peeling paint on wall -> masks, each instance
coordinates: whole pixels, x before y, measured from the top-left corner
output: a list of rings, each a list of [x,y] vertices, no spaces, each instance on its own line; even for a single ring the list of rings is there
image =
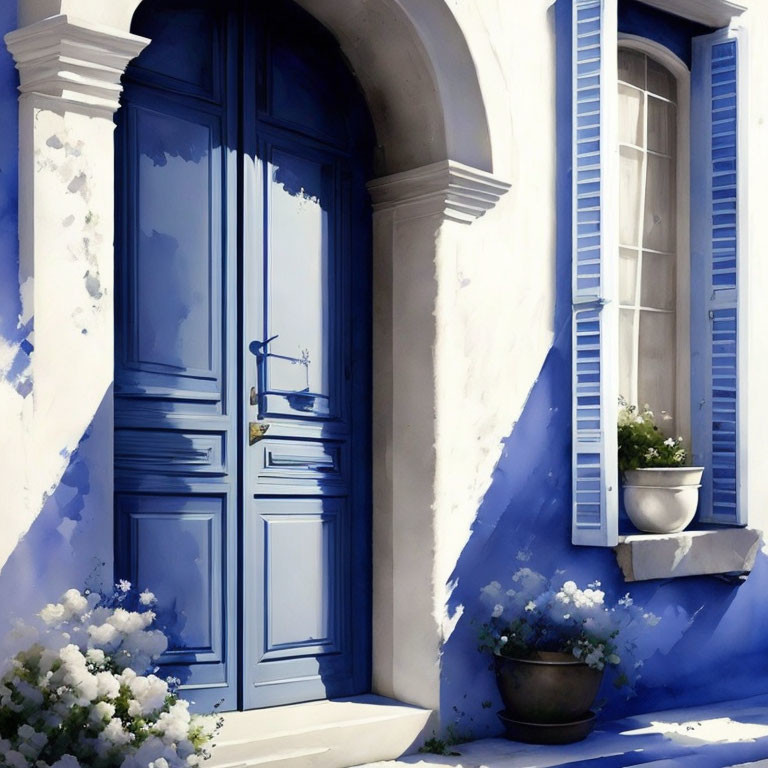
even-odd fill
[[[97,588],[111,581],[111,515],[105,511],[111,509],[111,489],[99,481],[98,468],[101,455],[111,455],[111,440],[108,427],[112,417],[112,401],[110,395],[105,398],[76,448],[59,450],[59,454],[66,467],[59,483],[46,495],[39,513],[0,571],[0,655],[7,649],[4,638],[7,629],[17,618],[27,618],[47,602],[55,600],[69,586]]]
[[[4,45],[0,51],[0,221],[0,417],[4,448],[0,465],[4,534],[0,541],[0,635],[17,608],[36,608],[65,585],[82,585],[84,563],[96,557],[111,566],[111,509],[112,329],[112,180],[100,170],[112,161],[113,122],[107,117],[55,112],[25,100],[26,122],[33,127],[30,140],[34,153],[21,168],[22,174],[35,173],[37,182],[47,188],[43,205],[19,204],[18,124],[19,120],[18,74]],[[0,37],[17,26],[15,3],[0,3]],[[25,249],[20,251],[18,211],[27,214]],[[30,190],[30,178],[24,175],[22,189]],[[86,435],[89,450],[77,448]]]
[[[23,322],[19,282],[18,217],[18,152],[17,75],[10,55],[4,46],[0,46],[0,158],[0,379],[10,384],[16,394],[26,397],[32,389],[29,367],[32,344],[20,345],[32,334],[32,322]],[[15,3],[5,3],[0,10],[0,36],[16,27],[16,14]]]

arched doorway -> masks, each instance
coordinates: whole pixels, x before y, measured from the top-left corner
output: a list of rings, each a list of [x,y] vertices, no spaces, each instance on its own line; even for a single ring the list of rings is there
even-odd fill
[[[163,673],[179,676],[198,707],[250,708],[362,693],[370,689],[370,335],[370,212],[366,190],[374,144],[365,104],[332,36],[288,0],[245,8],[245,3],[198,0],[144,0],[131,30],[154,41],[127,70],[116,137],[115,494],[117,575],[156,592],[172,644],[162,660]]]

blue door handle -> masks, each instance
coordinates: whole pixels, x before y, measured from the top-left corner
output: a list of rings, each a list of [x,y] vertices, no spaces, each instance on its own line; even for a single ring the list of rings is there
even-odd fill
[[[263,358],[266,353],[267,346],[280,335],[276,334],[264,341],[252,340],[249,345],[249,351],[260,360]]]

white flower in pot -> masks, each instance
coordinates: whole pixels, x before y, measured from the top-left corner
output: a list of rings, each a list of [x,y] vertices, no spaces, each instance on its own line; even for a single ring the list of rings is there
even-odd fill
[[[687,456],[682,437],[666,437],[655,423],[654,415],[647,405],[641,410],[621,399],[618,421],[619,467],[623,479],[625,509],[632,523],[641,531],[652,533],[675,533],[683,530],[692,522],[697,508],[703,468],[686,466]],[[666,420],[671,418],[662,412]]]
[[[637,656],[638,638],[659,621],[658,617],[636,605],[628,593],[614,602],[607,597],[598,580],[582,588],[559,571],[551,578],[524,566],[513,573],[510,589],[494,580],[481,590],[480,599],[486,618],[479,631],[479,650],[492,655],[500,697],[505,707],[498,715],[510,739],[535,743],[568,743],[585,738],[592,730],[597,715],[589,710],[598,694],[605,668],[614,669],[614,686],[631,688],[642,662]]]

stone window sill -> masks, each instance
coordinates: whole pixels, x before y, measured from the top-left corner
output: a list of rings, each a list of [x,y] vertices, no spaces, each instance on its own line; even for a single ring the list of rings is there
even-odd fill
[[[698,530],[669,534],[639,534],[620,537],[618,546],[614,549],[626,582],[704,575],[718,575],[741,576],[750,572],[762,540],[762,531],[750,528],[724,528],[715,530]]]

